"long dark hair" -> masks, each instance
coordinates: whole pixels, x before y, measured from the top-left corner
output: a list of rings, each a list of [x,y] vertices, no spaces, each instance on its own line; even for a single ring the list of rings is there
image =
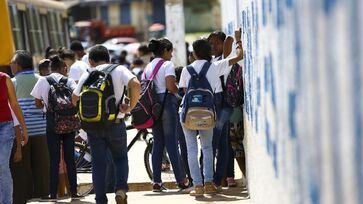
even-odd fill
[[[58,72],[62,71],[62,69],[66,66],[63,60],[57,55],[53,55],[49,57],[50,61],[51,61],[50,63],[51,71],[54,72]]]
[[[172,44],[169,40],[165,38],[160,38],[162,39],[154,39],[150,40],[148,47],[150,51],[154,54],[155,57],[160,57],[163,55],[165,48],[168,52],[169,51],[173,49],[173,45]]]
[[[211,48],[207,40],[203,39],[199,39],[199,40],[194,41],[192,45],[193,46],[193,50],[198,59],[203,59],[208,61],[208,62],[212,59],[211,52]]]

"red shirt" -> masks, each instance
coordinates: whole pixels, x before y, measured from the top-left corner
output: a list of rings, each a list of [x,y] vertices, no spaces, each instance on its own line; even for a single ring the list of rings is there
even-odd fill
[[[11,110],[10,112],[9,103],[8,94],[6,82],[7,75],[4,73],[0,72],[0,122],[3,122],[12,121]]]

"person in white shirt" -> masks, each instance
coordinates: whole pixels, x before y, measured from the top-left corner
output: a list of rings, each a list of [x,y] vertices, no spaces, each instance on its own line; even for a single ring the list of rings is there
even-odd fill
[[[163,38],[156,40],[150,40],[148,47],[155,57],[145,68],[143,74],[145,78],[149,78],[153,72],[157,64],[162,60],[164,61],[153,80],[161,104],[163,104],[163,109],[161,117],[152,128],[154,137],[152,160],[153,176],[153,192],[159,192],[166,189],[165,188],[162,183],[161,176],[161,171],[163,154],[165,146],[174,171],[174,173],[179,188],[184,189],[188,187],[188,179],[186,178],[186,174],[181,162],[181,157],[178,148],[178,141],[177,136],[175,133],[176,127],[176,123],[178,119],[177,114],[178,105],[176,95],[178,88],[176,84],[175,71],[173,63],[170,60],[172,57],[173,48],[172,43],[167,39]]]
[[[65,49],[60,53],[60,57],[65,63],[69,71],[68,72],[68,77],[72,79],[73,79],[77,84],[79,80],[83,73],[87,72],[89,66],[85,63],[83,61],[77,60],[76,59],[75,53],[73,51]]]
[[[127,197],[126,193],[128,189],[127,181],[128,177],[127,139],[125,123],[119,114],[118,118],[115,123],[105,129],[93,130],[88,130],[87,133],[91,151],[92,161],[92,177],[96,195],[95,199],[97,203],[107,203],[106,188],[105,189],[106,168],[107,164],[106,160],[107,154],[107,150],[111,152],[112,157],[115,169],[116,177],[115,185],[116,193],[116,203],[127,203]],[[140,84],[135,75],[133,75],[126,67],[119,65],[110,74],[112,78],[113,86],[116,100],[115,104],[119,104],[123,94],[125,85],[129,88],[130,103],[126,105],[123,101],[119,107],[120,113],[126,113],[131,111],[135,107],[140,95]],[[91,71],[96,69],[101,70],[109,66],[110,57],[107,48],[101,45],[95,45],[89,52],[89,61],[91,65]],[[79,99],[83,85],[90,73],[86,72],[82,76],[79,81],[77,88],[74,90],[72,99],[75,105]]]
[[[196,134],[196,131],[188,129],[183,126],[183,132],[184,132],[187,145],[189,167],[193,181],[194,189],[190,193],[191,196],[201,196],[205,193],[209,194],[213,194],[217,192],[217,188],[213,182],[213,150],[212,145],[213,133],[213,129],[207,130],[198,130],[200,136],[202,152],[203,152],[203,163],[204,181],[203,181],[198,161],[198,146]],[[231,68],[231,65],[243,59],[243,53],[241,40],[241,29],[235,31],[235,37],[237,45],[237,56],[214,62],[212,62],[206,74],[206,77],[214,93],[216,93],[221,84],[219,76],[229,73]],[[198,74],[205,63],[211,61],[211,48],[207,41],[202,39],[193,42],[193,53],[195,60],[191,65]],[[179,85],[180,88],[187,88],[191,77],[187,69],[183,69]]]
[[[47,114],[47,131],[46,131],[49,155],[50,165],[50,172],[49,195],[42,198],[44,200],[52,201],[56,201],[57,197],[58,181],[59,172],[60,154],[60,145],[61,141],[63,142],[64,152],[64,159],[66,163],[67,167],[68,178],[70,186],[70,192],[73,199],[78,199],[82,196],[77,195],[77,185],[76,168],[74,160],[74,152],[75,136],[75,132],[60,134],[56,134],[48,124],[48,120],[50,119]],[[34,97],[37,108],[43,108],[43,106],[48,107],[48,94],[50,89],[50,85],[48,82],[46,77],[41,77],[37,82],[34,87],[30,94]],[[65,75],[67,70],[66,65],[62,59],[58,55],[54,55],[50,57],[50,65],[52,73],[48,77],[52,77],[58,83]],[[74,80],[70,78],[67,78],[67,86],[73,90],[76,88],[76,84]]]

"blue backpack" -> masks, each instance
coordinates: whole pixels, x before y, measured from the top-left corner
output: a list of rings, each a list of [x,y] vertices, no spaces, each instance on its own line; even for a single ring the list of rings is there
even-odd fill
[[[192,66],[187,66],[187,70],[191,76],[186,93],[183,99],[182,106],[182,123],[185,128],[193,130],[206,130],[211,129],[215,127],[216,115],[214,101],[214,94],[206,76],[206,74],[210,66],[210,62],[206,62],[203,66],[199,74],[196,72]]]

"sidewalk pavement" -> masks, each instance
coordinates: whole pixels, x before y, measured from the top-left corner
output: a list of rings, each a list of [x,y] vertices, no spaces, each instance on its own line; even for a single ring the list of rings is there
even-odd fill
[[[146,191],[142,191],[128,192],[128,204],[142,204],[144,203],[151,204],[170,203],[175,204],[196,203],[200,204],[211,203],[231,203],[246,204],[250,204],[248,192],[246,187],[242,187],[242,179],[237,180],[238,187],[230,188],[223,188],[221,193],[214,195],[205,195],[201,197],[196,198],[191,196],[187,193],[178,191],[177,189],[171,189],[165,192],[155,193],[150,190]],[[96,195],[92,194],[87,196],[83,199],[78,201],[73,201],[69,198],[58,200],[57,204],[58,203],[67,203],[82,204],[86,204],[95,203],[94,196]],[[115,202],[114,193],[109,193],[111,194],[107,194],[109,204],[113,204],[117,202]],[[47,203],[47,202],[39,202],[35,200],[29,203]],[[49,204],[53,202],[48,202]],[[151,190],[151,183],[150,188]]]

